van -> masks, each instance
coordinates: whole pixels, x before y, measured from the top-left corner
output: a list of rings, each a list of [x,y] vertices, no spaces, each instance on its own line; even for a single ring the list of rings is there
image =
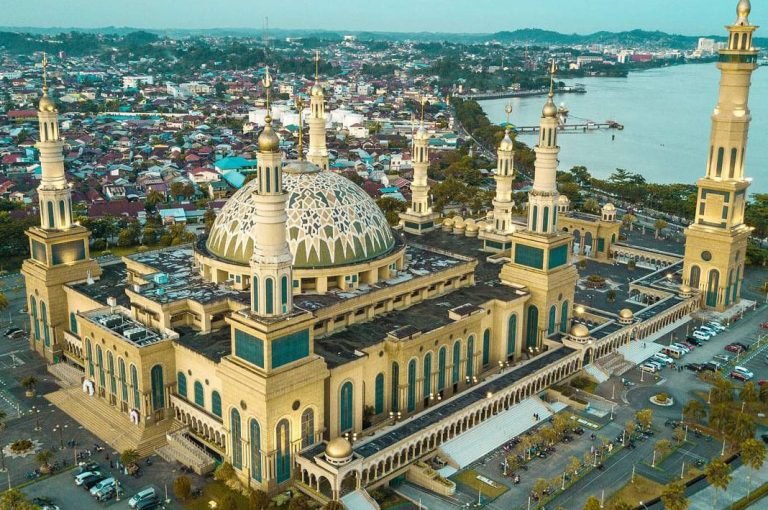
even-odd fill
[[[661,351],[663,354],[668,356],[672,358],[678,359],[683,356],[684,353],[680,350],[674,347],[670,346],[664,346]]]
[[[654,359],[649,359],[645,361],[645,364],[648,364],[654,366],[658,370],[662,370],[665,366],[665,364],[659,361],[653,360]]]
[[[141,489],[134,496],[130,498],[129,503],[129,508],[134,509],[141,502],[147,500],[153,499],[157,497],[157,493],[154,487],[149,486]]]
[[[699,340],[703,341],[707,341],[711,338],[711,334],[708,333],[700,330],[694,330],[691,334],[692,337]]]
[[[114,488],[116,483],[115,478],[111,477],[105,479],[93,486],[90,490],[90,495],[95,496],[102,492],[103,492],[110,488]]]
[[[640,366],[641,371],[646,372],[652,373],[656,373],[658,371],[657,370],[656,366],[648,363],[645,363]]]

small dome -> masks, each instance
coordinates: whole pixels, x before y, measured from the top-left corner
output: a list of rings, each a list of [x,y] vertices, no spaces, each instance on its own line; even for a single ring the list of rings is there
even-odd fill
[[[625,319],[629,319],[633,318],[634,314],[633,313],[630,309],[626,308],[622,309],[619,313],[619,317]]]
[[[683,285],[680,285],[680,292],[685,293],[690,293],[692,290],[693,289],[689,286],[685,284],[681,284]]]
[[[502,151],[510,152],[514,150],[514,144],[512,140],[509,135],[509,131],[508,127],[505,131],[505,135],[500,144],[499,150]]]
[[[352,455],[352,447],[349,441],[342,437],[337,437],[326,444],[325,454],[327,458],[339,461],[347,459]]]
[[[571,329],[570,333],[572,337],[579,338],[584,338],[589,336],[589,331],[587,327],[582,324],[575,324]]]
[[[569,198],[565,195],[560,195],[558,199],[558,202],[561,204],[569,204],[570,202]]]
[[[429,139],[429,136],[426,130],[423,126],[420,126],[415,135],[414,134],[414,139],[420,141],[424,141]]]
[[[465,227],[465,223],[464,219],[459,217],[454,220],[454,227],[457,228],[462,229]]]
[[[616,210],[615,206],[611,203],[608,203],[603,206],[603,211],[614,211]]]
[[[474,233],[478,232],[480,229],[481,228],[477,225],[479,224],[467,224],[466,227],[466,232],[469,233],[471,232]]]
[[[486,221],[480,221],[476,223],[476,227],[477,226],[479,230],[484,230],[487,228],[488,224]]]
[[[446,226],[450,226],[452,227],[454,223],[454,219],[451,217],[447,218],[446,217],[443,221],[443,225]]]
[[[39,111],[44,112],[56,112],[56,106],[54,102],[50,96],[46,93],[44,93],[39,102]]]
[[[324,96],[324,92],[323,89],[319,84],[315,83],[311,88],[310,91],[310,95],[314,97]]]
[[[472,226],[476,225],[476,221],[474,219],[470,218],[467,218],[464,223],[467,228],[471,226]]]
[[[279,151],[279,147],[280,139],[271,126],[271,117],[265,118],[266,124],[258,138],[258,142],[259,152],[266,153],[273,153]]]
[[[556,106],[553,101],[552,97],[549,97],[543,108],[542,113],[543,118],[552,118],[556,117],[558,111]]]

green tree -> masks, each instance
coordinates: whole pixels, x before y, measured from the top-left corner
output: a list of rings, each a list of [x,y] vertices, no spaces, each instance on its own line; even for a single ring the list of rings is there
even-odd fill
[[[596,199],[590,198],[585,201],[582,207],[583,211],[593,214],[597,214],[600,210],[600,206]]]
[[[549,486],[549,482],[543,478],[537,479],[532,488],[532,490],[537,496],[542,496],[544,492]]]
[[[44,468],[48,466],[50,462],[53,458],[53,453],[49,450],[42,450],[36,454],[35,459],[39,466]]]
[[[156,190],[150,190],[145,200],[145,207],[151,210],[155,210],[157,205],[158,204],[164,202],[165,198],[163,194]]]
[[[601,506],[600,501],[597,497],[593,496],[590,496],[587,500],[583,508],[583,510],[601,510]]]
[[[683,411],[683,415],[686,420],[693,422],[698,422],[703,419],[706,415],[706,411],[702,402],[696,399],[692,399],[687,402],[684,406]]]
[[[251,490],[249,494],[248,510],[264,510],[268,507],[270,500],[265,491],[257,489],[255,490]]]
[[[8,300],[6,296],[3,292],[0,291],[0,311],[2,311],[8,308],[9,304]]]
[[[759,394],[753,382],[749,381],[744,384],[744,385],[739,394],[739,398],[742,402],[746,402],[750,403],[755,402],[759,399]]]
[[[214,478],[219,481],[226,482],[234,478],[236,474],[232,465],[228,462],[224,462],[218,466],[214,473]]]
[[[309,507],[305,496],[299,493],[294,496],[290,501],[288,506],[288,510],[305,510]]]
[[[173,483],[173,490],[176,497],[178,499],[181,501],[186,501],[189,497],[191,493],[192,486],[190,478],[184,475],[183,475],[176,478]]]
[[[377,200],[377,204],[384,214],[389,224],[393,226],[399,222],[399,213],[404,212],[407,206],[404,202],[398,200],[391,197],[382,197]]]
[[[761,442],[754,438],[749,438],[741,443],[741,461],[750,468],[750,474],[748,477],[748,498],[751,491],[752,474],[763,466],[766,456],[766,446]]]
[[[121,464],[125,466],[129,466],[137,462],[140,458],[137,450],[133,449],[126,449],[121,452],[120,456],[120,460]]]
[[[214,223],[216,218],[216,214],[213,208],[209,208],[205,211],[203,219],[204,219],[205,233],[209,234]]]
[[[740,412],[732,416],[731,422],[728,425],[729,434],[734,443],[738,444],[754,436],[756,429],[755,419],[749,414]]]
[[[323,506],[323,510],[345,510],[345,507],[339,501],[331,500]]]
[[[661,236],[661,232],[668,226],[668,222],[662,219],[658,219],[654,222],[655,234],[655,238],[657,239]]]
[[[218,507],[219,510],[237,510],[237,502],[233,493],[226,493],[222,498]]]
[[[178,199],[179,197],[183,197],[185,192],[185,183],[181,181],[175,181],[171,183],[170,190],[171,194],[174,199]]]
[[[635,506],[628,503],[623,500],[619,500],[619,501],[614,502],[611,507],[611,510],[632,510]]]
[[[17,489],[10,489],[0,494],[0,509],[7,510],[39,510],[38,506],[31,503],[22,492]]]
[[[636,421],[640,424],[642,428],[646,429],[646,430],[650,428],[653,420],[653,411],[647,408],[646,409],[638,410],[636,413]]]
[[[566,473],[572,473],[574,477],[577,476],[579,471],[581,467],[581,463],[577,457],[573,456],[569,459],[566,469]]]
[[[671,442],[667,439],[661,439],[656,442],[655,448],[658,453],[662,458],[671,451]]]
[[[681,444],[685,439],[686,435],[686,433],[683,427],[676,427],[673,431],[673,437],[677,444]]]
[[[711,401],[714,403],[731,402],[734,398],[734,390],[733,383],[729,380],[725,378],[720,374],[717,374],[713,381],[713,386],[711,392]]]
[[[706,466],[705,471],[706,478],[708,482],[715,490],[713,505],[713,508],[717,508],[717,502],[720,490],[725,490],[729,484],[732,478],[729,465],[718,459],[713,460]]]
[[[665,486],[661,495],[661,499],[666,510],[685,510],[689,507],[689,502],[685,496],[685,484],[681,481],[675,481]]]

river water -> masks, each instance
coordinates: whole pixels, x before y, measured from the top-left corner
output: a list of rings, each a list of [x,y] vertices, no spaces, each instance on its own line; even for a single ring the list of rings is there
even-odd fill
[[[614,120],[626,126],[623,131],[611,130],[572,133],[564,132],[560,135],[560,170],[567,170],[576,165],[585,165],[595,177],[606,178],[618,167],[642,174],[648,182],[671,183],[680,182],[693,183],[704,174],[709,143],[711,113],[717,101],[720,74],[714,63],[684,65],[631,73],[628,78],[586,78],[567,82],[584,84],[587,94],[562,94],[555,97],[558,106],[563,102],[570,111],[568,123],[599,122]],[[768,192],[768,176],[764,170],[768,159],[768,68],[759,68],[753,73],[749,104],[753,119],[750,126],[750,135],[745,164],[745,174],[754,179],[749,193]],[[492,122],[501,123],[506,119],[505,106],[510,100],[513,104],[512,123],[521,126],[538,125],[545,98],[541,96],[483,101],[481,105]],[[536,141],[536,135],[520,135],[520,140],[532,146]]]

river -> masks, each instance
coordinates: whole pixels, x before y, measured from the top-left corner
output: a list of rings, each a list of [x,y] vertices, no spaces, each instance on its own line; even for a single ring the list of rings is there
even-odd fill
[[[626,126],[623,131],[605,130],[582,133],[560,133],[560,170],[566,170],[575,165],[584,165],[597,178],[606,178],[618,167],[642,174],[648,182],[669,183],[681,182],[693,183],[704,174],[710,134],[710,115],[717,101],[720,74],[714,63],[683,65],[631,73],[627,78],[586,78],[566,82],[584,84],[587,94],[564,94],[555,96],[557,105],[564,103],[570,111],[568,123],[582,123],[588,120],[598,122],[614,120]],[[768,154],[768,70],[760,68],[753,73],[750,95],[750,109],[753,117],[750,127],[750,136],[745,163],[745,174],[754,179],[749,193],[768,193],[768,175],[764,172]],[[542,107],[545,101],[543,96],[484,101],[480,103],[492,122],[501,123],[507,118],[504,109],[509,100],[513,103],[512,123],[521,126],[538,125]],[[535,135],[520,135],[520,140],[531,145],[536,143]]]

